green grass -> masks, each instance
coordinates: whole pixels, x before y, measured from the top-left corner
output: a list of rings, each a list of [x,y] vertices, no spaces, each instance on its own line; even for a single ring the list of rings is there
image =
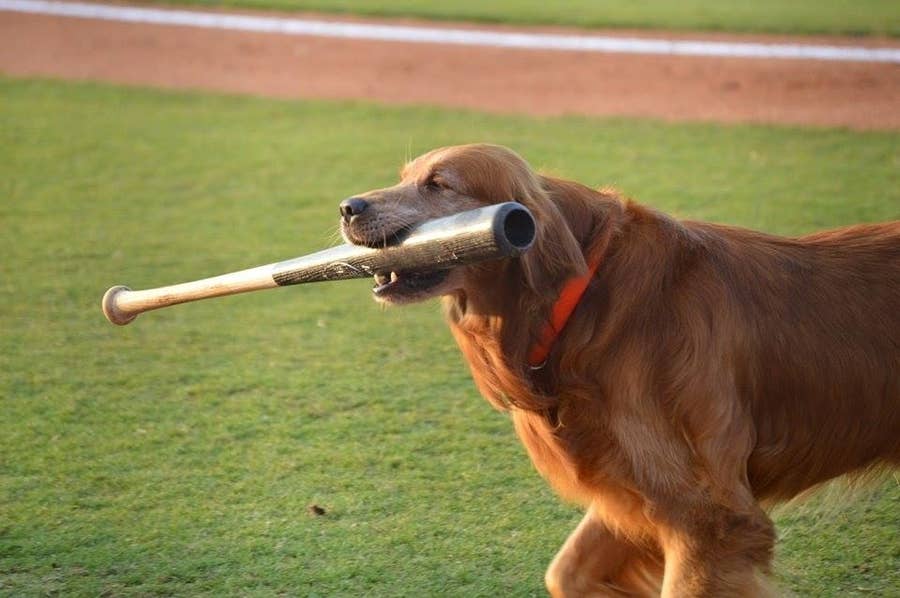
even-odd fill
[[[736,223],[786,233],[900,216],[900,160],[897,134],[580,119],[533,120],[422,108],[276,101],[0,79],[0,393],[0,594],[15,596],[288,595],[331,596],[541,596],[543,569],[581,514],[558,500],[533,471],[507,421],[478,397],[435,304],[382,311],[370,301],[367,281],[311,285],[202,302],[143,315],[126,329],[108,325],[98,310],[101,293],[116,282],[143,289],[265,263],[323,248],[334,241],[338,200],[356,191],[390,183],[404,157],[441,144],[485,140],[511,145],[540,167],[591,184],[616,184],[628,193],[679,215]],[[796,510],[780,518],[779,565],[786,584],[802,596],[888,595],[900,586],[900,486],[891,479],[869,496],[827,512]],[[310,503],[328,510],[322,518],[306,513]]]
[[[234,7],[296,11],[302,10],[395,17],[418,17],[441,20],[458,20],[496,23],[562,25],[583,27],[726,31],[761,33],[873,35],[900,36],[900,3],[886,0],[760,0],[752,2],[737,0],[645,0],[638,2],[631,0],[567,0],[563,2],[547,2],[543,0],[505,0],[490,2],[475,0],[458,0],[454,2],[432,2],[428,0],[394,0],[388,3],[381,0],[154,0],[158,2],[223,7]]]

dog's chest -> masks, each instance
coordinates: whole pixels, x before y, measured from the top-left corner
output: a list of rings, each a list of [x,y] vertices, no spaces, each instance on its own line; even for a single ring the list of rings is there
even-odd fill
[[[594,493],[587,486],[577,456],[572,454],[567,444],[558,434],[558,429],[553,426],[542,415],[524,410],[515,410],[512,414],[515,429],[535,467],[557,492],[565,498],[578,503],[587,504]]]

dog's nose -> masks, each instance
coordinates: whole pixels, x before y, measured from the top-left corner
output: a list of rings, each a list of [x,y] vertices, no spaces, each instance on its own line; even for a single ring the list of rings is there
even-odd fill
[[[344,221],[348,223],[353,216],[358,216],[366,210],[369,204],[363,199],[356,197],[352,197],[341,202],[340,207],[340,212]]]

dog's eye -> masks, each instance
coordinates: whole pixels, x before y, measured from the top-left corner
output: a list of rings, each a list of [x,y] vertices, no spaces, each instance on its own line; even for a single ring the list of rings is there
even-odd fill
[[[424,187],[430,191],[438,191],[449,188],[446,184],[441,178],[436,175],[431,175],[426,181]]]

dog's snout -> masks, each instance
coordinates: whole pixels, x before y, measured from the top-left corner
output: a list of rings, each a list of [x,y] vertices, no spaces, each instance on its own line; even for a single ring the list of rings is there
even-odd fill
[[[356,197],[352,197],[341,202],[340,207],[340,212],[344,221],[349,222],[352,217],[360,215],[367,209],[369,204],[364,199]]]

